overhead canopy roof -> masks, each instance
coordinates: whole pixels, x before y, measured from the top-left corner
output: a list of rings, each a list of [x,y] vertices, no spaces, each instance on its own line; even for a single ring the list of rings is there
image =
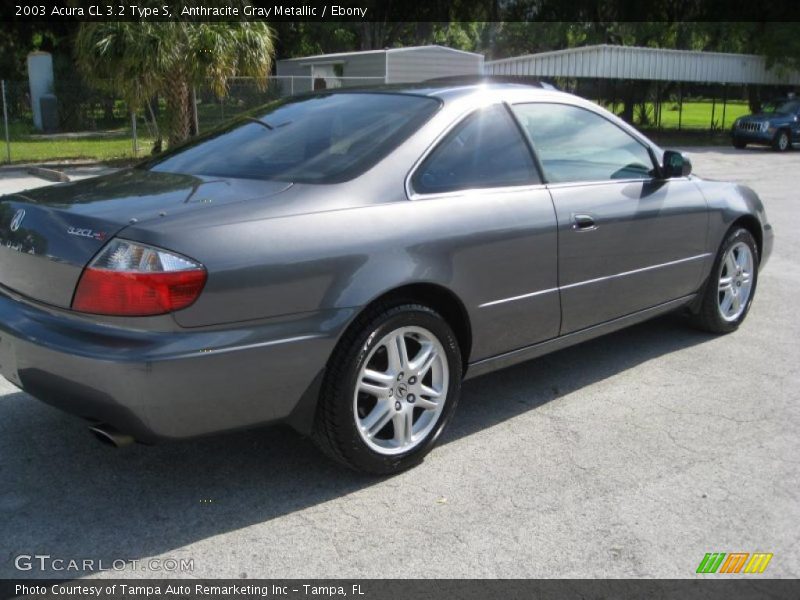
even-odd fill
[[[608,45],[595,45],[484,62],[485,74],[542,77],[557,77],[685,82],[749,84],[800,85],[800,72],[777,68],[767,69],[765,58],[755,55],[734,54]]]
[[[318,63],[319,61],[336,62],[341,62],[349,58],[359,56],[381,54],[394,54],[412,52],[423,50],[436,50],[445,52],[465,55],[469,55],[482,58],[481,54],[459,50],[445,46],[437,45],[427,45],[423,46],[412,46],[392,48],[324,54],[314,55],[295,58],[281,59],[281,62],[309,62]]]

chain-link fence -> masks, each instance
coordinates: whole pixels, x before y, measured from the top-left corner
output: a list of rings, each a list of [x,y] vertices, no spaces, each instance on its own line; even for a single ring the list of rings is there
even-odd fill
[[[150,154],[159,132],[166,138],[167,116],[165,98],[154,97],[146,109],[138,111],[134,119],[120,96],[88,85],[78,78],[70,80],[63,78],[56,80],[51,95],[41,100],[36,118],[28,81],[2,81],[5,152],[0,153],[3,162],[16,163],[81,159],[102,160],[127,159]],[[234,78],[229,83],[227,94],[220,99],[208,85],[199,86],[192,91],[197,128],[200,133],[208,131],[224,122],[273,100],[317,90],[376,86],[384,83],[384,77],[345,77],[317,78],[297,76],[274,76],[265,82],[250,78]]]

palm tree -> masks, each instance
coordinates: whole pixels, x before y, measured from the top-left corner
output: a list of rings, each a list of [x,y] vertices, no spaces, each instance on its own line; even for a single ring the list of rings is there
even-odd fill
[[[271,70],[274,51],[273,34],[265,22],[223,23],[165,22],[83,22],[76,37],[75,48],[79,68],[89,83],[120,94],[133,112],[146,105],[155,126],[155,118],[147,101],[158,93],[166,99],[168,139],[170,146],[183,142],[189,137],[192,127],[191,99],[193,87],[207,83],[220,98],[227,94],[230,78],[237,76],[255,77],[263,89]]]

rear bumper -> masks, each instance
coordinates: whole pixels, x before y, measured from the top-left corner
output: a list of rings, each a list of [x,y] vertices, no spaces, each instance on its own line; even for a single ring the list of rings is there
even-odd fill
[[[0,293],[0,372],[13,383],[40,400],[87,419],[108,424],[142,442],[189,437],[286,420],[323,369],[342,327],[350,317],[350,310],[309,313],[221,330],[207,329],[153,332],[99,324],[67,313],[31,305]]]

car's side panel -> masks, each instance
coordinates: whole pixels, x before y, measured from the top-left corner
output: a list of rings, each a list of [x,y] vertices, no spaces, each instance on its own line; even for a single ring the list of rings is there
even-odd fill
[[[682,298],[679,298],[612,320],[543,342],[476,362],[470,365],[465,377],[467,379],[476,377],[523,362],[602,336],[653,318],[689,305],[696,297],[696,293]]]
[[[709,256],[706,244],[708,221],[706,201],[689,179],[656,180],[552,185],[551,190],[558,217],[559,237],[559,273],[562,307],[562,335],[681,297],[697,290]],[[586,230],[576,228],[576,215],[590,215],[597,227]]]
[[[484,191],[424,200],[407,200],[365,207],[205,227],[201,236],[196,230],[168,232],[170,240],[207,267],[210,278],[197,304],[174,315],[185,328],[209,325],[224,319],[240,321],[326,309],[363,306],[382,294],[403,285],[428,282],[450,289],[462,300],[471,319],[474,343],[472,359],[482,358],[556,336],[560,319],[557,289],[555,216],[548,191],[540,186],[512,190]],[[161,241],[153,228],[136,236],[156,245]]]

